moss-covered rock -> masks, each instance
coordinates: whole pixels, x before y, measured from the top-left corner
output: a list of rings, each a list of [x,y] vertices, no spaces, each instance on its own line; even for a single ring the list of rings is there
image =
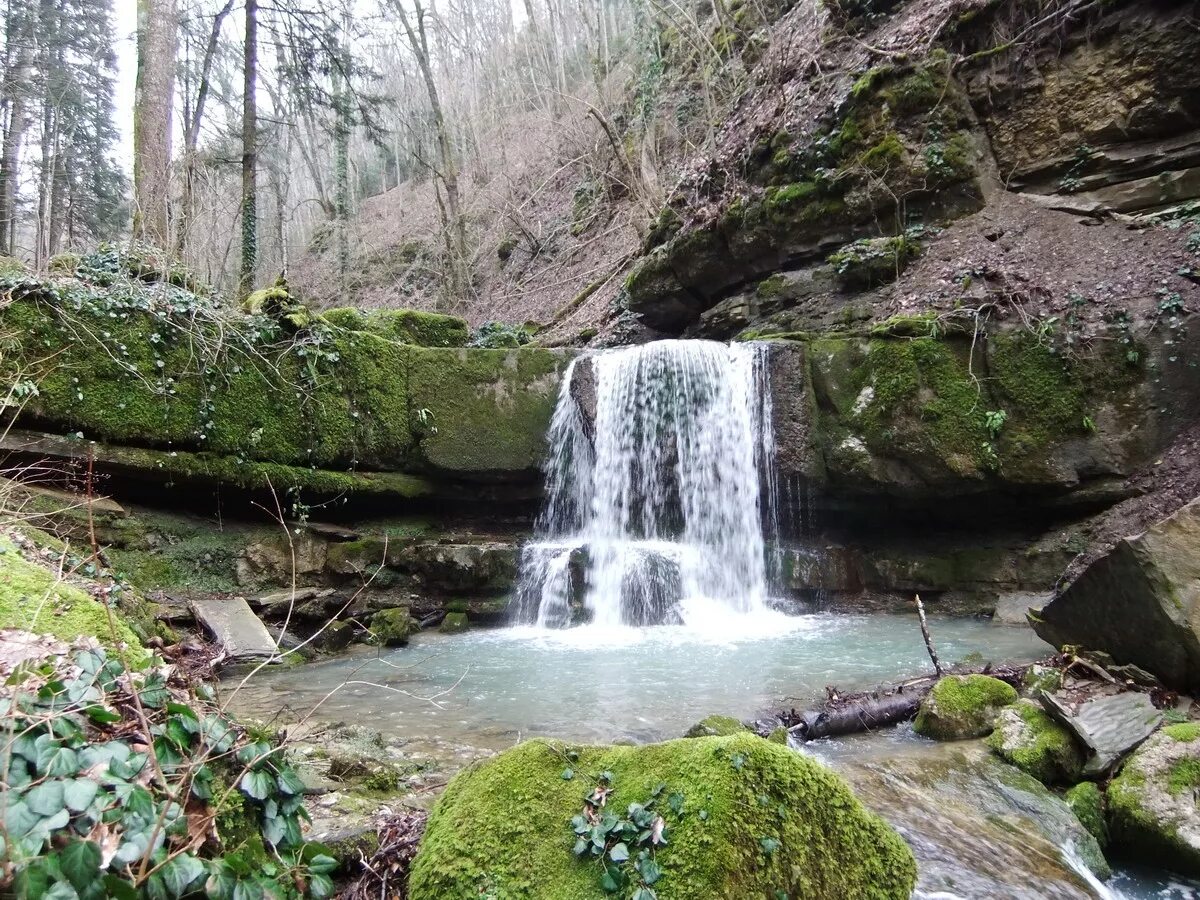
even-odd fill
[[[1028,695],[1034,696],[1043,691],[1050,693],[1057,691],[1062,685],[1063,675],[1061,670],[1053,667],[1040,665],[1032,665],[1027,670],[1022,680],[1022,691]]]
[[[1108,834],[1106,819],[1104,794],[1094,782],[1085,781],[1067,790],[1064,798],[1081,823],[1096,840],[1102,850],[1107,844]]]
[[[939,740],[957,740],[980,737],[990,733],[997,711],[1018,698],[1016,690],[1003,681],[985,675],[948,676],[941,679],[923,700],[913,727],[920,734]]]
[[[1081,753],[1074,739],[1067,729],[1052,719],[1039,705],[1027,700],[1021,700],[1001,710],[995,722],[995,729],[988,739],[988,746],[1004,759],[1046,784],[1070,784],[1079,780],[1083,762]]]
[[[858,240],[844,247],[829,256],[828,261],[833,267],[838,282],[843,288],[851,290],[863,290],[894,281],[920,252],[920,242],[916,237],[908,235]]]
[[[1192,875],[1200,875],[1200,809],[1196,802],[1196,793],[1200,786],[1200,732],[1185,725],[1168,727],[1149,739],[1124,764],[1118,776],[1111,782],[1107,793],[1109,834],[1112,844],[1149,862]]]
[[[749,734],[675,741],[642,747],[574,747],[538,741],[524,743],[455,777],[436,805],[410,873],[409,896],[414,900],[449,900],[487,895],[515,900],[598,900],[609,895],[601,886],[602,871],[594,858],[576,859],[571,819],[580,814],[600,772],[612,789],[604,808],[623,815],[631,803],[647,804],[664,819],[668,840],[653,853],[661,875],[652,886],[659,900],[714,900],[718,898],[787,896],[818,900],[908,898],[916,881],[916,866],[909,848],[884,822],[863,808],[842,780],[813,760]]]
[[[748,731],[747,727],[739,720],[733,717],[720,715],[711,715],[702,719],[686,731],[685,737],[690,738],[720,736],[728,736]]]
[[[447,634],[458,634],[469,630],[470,625],[467,613],[452,611],[446,614],[439,626],[439,632]]]
[[[407,644],[410,638],[418,629],[418,624],[412,617],[408,607],[395,607],[377,611],[372,618],[370,629],[374,641],[384,646],[402,646]]]
[[[142,644],[122,615],[117,610],[106,610],[103,604],[50,570],[24,558],[14,542],[0,534],[0,628],[14,628],[51,635],[68,643],[81,636],[94,637],[107,646],[126,648],[136,660],[144,658]]]

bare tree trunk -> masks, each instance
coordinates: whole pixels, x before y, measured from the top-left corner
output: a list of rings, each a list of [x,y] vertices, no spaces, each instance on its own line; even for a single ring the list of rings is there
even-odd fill
[[[257,258],[257,200],[256,181],[257,159],[257,113],[256,98],[257,76],[257,24],[258,0],[246,0],[245,17],[243,121],[242,126],[242,191],[241,218],[242,246],[239,290],[242,297],[253,290]]]
[[[11,99],[8,124],[0,154],[0,253],[15,254],[16,208],[20,153],[24,137],[29,125],[27,98],[25,92],[32,66],[32,48],[26,41],[17,51],[16,59],[5,81],[5,94]]]
[[[211,82],[211,73],[223,23],[232,10],[235,0],[228,0],[216,14],[208,38],[201,66],[195,105],[188,122],[185,136],[183,188],[179,214],[176,241],[176,252],[181,255],[186,248],[189,231],[194,210],[195,192],[196,158],[200,131]]]
[[[175,0],[137,0],[138,33],[138,61],[135,92],[134,127],[134,194],[135,206],[133,230],[135,237],[159,247],[170,246],[169,207],[173,99],[177,45],[178,15]]]
[[[418,0],[414,0],[415,12],[415,29],[401,0],[390,0],[391,7],[399,16],[422,74],[433,116],[439,159],[439,170],[437,174],[445,190],[445,204],[439,206],[443,211],[443,221],[451,243],[450,278],[451,288],[456,300],[465,299],[467,287],[466,268],[466,227],[461,208],[457,170],[449,133],[432,69],[425,23],[426,12]]]

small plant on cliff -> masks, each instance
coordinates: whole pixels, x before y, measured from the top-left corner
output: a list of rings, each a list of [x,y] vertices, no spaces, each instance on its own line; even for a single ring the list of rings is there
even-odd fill
[[[985,422],[987,429],[993,440],[998,437],[1004,426],[1007,419],[1007,412],[1003,410],[994,410],[985,412]]]

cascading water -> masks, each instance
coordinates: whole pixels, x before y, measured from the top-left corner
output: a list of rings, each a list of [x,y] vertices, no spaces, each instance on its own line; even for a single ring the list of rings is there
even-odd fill
[[[566,374],[548,436],[547,499],[534,539],[523,552],[518,592],[519,620],[551,628],[587,622],[605,626],[688,623],[708,611],[747,615],[765,608],[768,584],[763,525],[772,521],[773,449],[765,347],[748,344],[727,346],[705,341],[663,341],[590,356],[573,364]],[[588,390],[580,390],[581,365],[590,367]],[[582,396],[594,396],[594,409],[586,408]]]

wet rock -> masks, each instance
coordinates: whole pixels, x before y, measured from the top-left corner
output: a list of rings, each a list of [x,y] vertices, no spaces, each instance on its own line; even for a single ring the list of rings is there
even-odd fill
[[[1039,636],[1056,646],[1072,644],[1106,651],[1119,664],[1134,664],[1158,677],[1168,686],[1185,690],[1200,687],[1200,637],[1195,610],[1200,602],[1200,500],[1195,500],[1141,534],[1122,540],[1106,555],[1092,563],[1067,589],[1047,605],[1032,623]]]
[[[1047,785],[1079,781],[1083,763],[1082,755],[1070,732],[1052,718],[1038,705],[1028,700],[1020,700],[1001,710],[995,721],[995,729],[987,740],[988,746],[1003,759]]]
[[[1153,733],[1162,721],[1162,715],[1153,705],[1146,694],[1132,692],[1095,697],[1071,709],[1051,694],[1044,694],[1040,700],[1049,713],[1071,731],[1080,745],[1090,754],[1083,770],[1085,776],[1092,777],[1105,774],[1122,758]]]
[[[1200,875],[1200,810],[1195,799],[1200,786],[1200,723],[1186,723],[1166,727],[1156,734],[1128,759],[1108,789],[1110,835],[1113,844],[1134,855],[1189,875]]]
[[[491,893],[510,898],[565,898],[595,900],[606,896],[594,860],[618,843],[583,820],[584,801],[597,786],[588,773],[608,772],[611,791],[602,809],[620,817],[634,805],[652,802],[645,823],[652,832],[659,817],[670,836],[654,855],[663,872],[655,891],[661,896],[697,900],[782,894],[814,900],[840,900],[851,897],[908,900],[918,875],[910,849],[893,829],[861,805],[841,778],[814,760],[748,733],[639,746],[586,747],[539,741],[526,742],[457,775],[434,808],[409,877],[409,897],[414,900],[475,896],[484,879]],[[629,862],[614,867],[631,872],[640,847],[635,842],[620,849],[629,851]],[[584,861],[571,854],[571,841],[578,836]],[[659,781],[664,785],[656,802],[651,792]],[[600,852],[593,856],[591,835],[595,834]],[[573,836],[572,817],[579,817]]]
[[[230,662],[249,662],[270,658],[276,654],[277,646],[267,629],[250,608],[245,599],[239,597],[225,598],[204,597],[191,600],[190,605],[196,618],[216,643],[222,647]]]
[[[997,712],[1018,697],[1013,687],[997,679],[982,675],[951,676],[941,679],[923,700],[913,727],[918,733],[938,740],[958,740],[981,737],[991,732]]]
[[[325,625],[312,641],[312,645],[324,652],[337,652],[346,648],[353,642],[356,634],[356,627],[350,622],[335,621]]]
[[[1052,693],[1060,688],[1063,682],[1062,672],[1058,669],[1052,667],[1035,664],[1029,667],[1023,678],[1022,688],[1029,695],[1036,696],[1043,691]]]
[[[1081,823],[1095,839],[1101,849],[1106,848],[1108,841],[1104,794],[1094,782],[1085,781],[1067,790],[1063,797]]]
[[[402,646],[407,644],[409,639],[418,629],[418,624],[412,617],[408,607],[396,607],[377,611],[371,620],[370,630],[374,641],[384,646]]]

